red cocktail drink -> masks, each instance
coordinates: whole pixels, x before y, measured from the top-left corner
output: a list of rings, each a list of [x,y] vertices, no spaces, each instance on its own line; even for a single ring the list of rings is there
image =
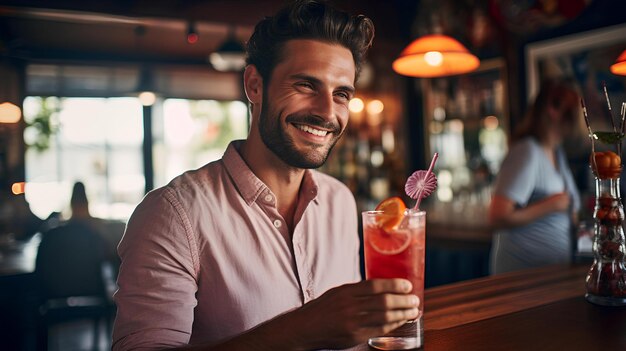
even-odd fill
[[[382,337],[370,339],[369,344],[374,347],[381,349],[412,349],[421,347],[423,336],[423,326],[422,322],[423,306],[425,247],[425,211],[419,211],[407,210],[396,225],[389,225],[384,213],[380,211],[371,211],[363,212],[363,223],[366,279],[385,278],[403,278],[409,280],[413,287],[412,293],[418,296],[420,300],[418,319],[405,325]]]

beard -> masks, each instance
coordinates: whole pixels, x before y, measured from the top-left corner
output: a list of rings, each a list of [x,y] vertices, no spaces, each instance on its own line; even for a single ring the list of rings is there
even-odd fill
[[[288,115],[285,119],[285,123],[293,123],[304,124],[325,129],[330,131],[332,138],[325,144],[314,143],[305,141],[303,147],[298,148],[293,139],[285,130],[285,126],[280,120],[280,114],[273,110],[269,104],[264,94],[259,121],[259,130],[261,138],[266,147],[274,153],[278,158],[291,167],[305,169],[312,169],[321,167],[326,161],[332,149],[343,133],[339,124],[327,121],[317,116],[308,114],[296,113]]]

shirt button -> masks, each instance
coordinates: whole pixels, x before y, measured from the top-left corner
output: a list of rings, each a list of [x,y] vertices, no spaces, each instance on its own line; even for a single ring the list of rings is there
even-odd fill
[[[280,228],[282,226],[282,222],[281,221],[277,219],[276,221],[275,219],[273,223],[276,228]]]
[[[272,195],[268,194],[266,196],[265,194],[264,200],[269,203],[272,202],[273,198]]]

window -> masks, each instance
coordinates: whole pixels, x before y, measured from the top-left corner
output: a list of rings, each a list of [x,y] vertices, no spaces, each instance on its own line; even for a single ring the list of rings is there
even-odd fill
[[[143,130],[142,121],[142,107],[136,98],[55,98],[27,97],[24,102],[24,116],[27,123],[32,124],[37,116],[49,119],[49,125],[58,129],[56,133],[49,134],[48,147],[40,150],[33,146],[28,147],[26,154],[26,175],[27,187],[26,196],[33,212],[41,218],[46,218],[53,212],[61,211],[68,208],[72,186],[75,181],[83,181],[86,186],[92,215],[103,218],[126,219],[143,195],[144,183],[142,157]],[[26,144],[33,145],[43,134],[31,125],[25,131]]]
[[[93,216],[109,219],[127,220],[144,195],[145,180],[142,147],[144,138],[142,107],[138,99],[133,97],[99,98],[57,98],[27,97],[24,103],[24,116],[28,125],[24,137],[29,146],[26,153],[26,163],[27,199],[33,212],[41,218],[46,218],[53,212],[68,210],[72,186],[75,181],[81,181],[85,183],[90,204],[90,211]],[[153,157],[155,186],[162,186],[186,170],[193,169],[220,158],[231,140],[246,138],[248,130],[248,112],[246,104],[240,101],[166,99],[153,105]],[[51,126],[57,132],[43,133],[34,126],[39,123]]]
[[[186,170],[198,168],[207,163],[221,158],[231,140],[246,138],[248,131],[248,110],[246,104],[240,101],[195,100],[175,99],[166,99],[162,105],[162,113],[155,113],[154,120],[154,165],[155,187],[163,186],[173,178]]]
[[[90,203],[91,214],[101,218],[126,220],[144,195],[146,174],[154,177],[154,185],[160,187],[185,170],[196,168],[221,156],[231,140],[245,138],[248,130],[247,106],[242,102],[241,77],[239,73],[216,72],[208,67],[163,66],[153,67],[155,89],[165,96],[194,98],[195,100],[173,99],[159,99],[152,107],[152,144],[147,147],[153,150],[153,169],[144,170],[144,149],[143,108],[136,97],[128,97],[138,86],[141,66],[117,64],[109,65],[29,64],[26,69],[26,98],[24,102],[24,118],[30,126],[26,129],[24,137],[29,146],[26,153],[26,196],[33,212],[41,218],[47,218],[51,213],[68,209],[73,183],[79,180],[85,183]],[[43,98],[43,96],[65,96],[62,98]],[[56,132],[46,131],[48,127],[57,128]]]

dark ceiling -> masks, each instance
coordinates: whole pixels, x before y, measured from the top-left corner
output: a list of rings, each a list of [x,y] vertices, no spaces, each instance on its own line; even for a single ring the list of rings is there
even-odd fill
[[[283,5],[284,0],[196,0],[184,1],[162,0],[69,1],[20,0],[16,1],[0,1],[0,55],[25,60],[29,62],[54,61],[147,62],[181,64],[206,64],[207,55],[215,50],[227,37],[230,30],[234,30],[238,40],[244,42],[252,32],[255,23],[264,17],[272,14]],[[406,42],[399,33],[407,31],[414,16],[417,1],[336,0],[335,5],[352,13],[362,13],[373,19],[377,29],[375,45],[373,51],[374,55],[396,56]],[[186,32],[190,22],[194,23],[200,39],[194,44],[186,43]]]

